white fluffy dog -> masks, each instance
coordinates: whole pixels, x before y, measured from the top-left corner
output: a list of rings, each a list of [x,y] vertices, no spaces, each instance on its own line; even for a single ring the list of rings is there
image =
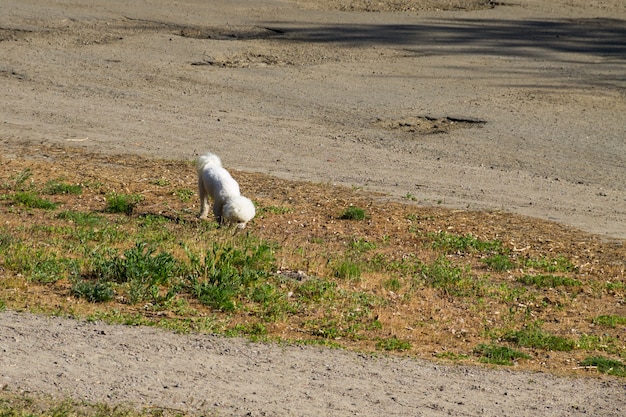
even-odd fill
[[[207,219],[209,208],[208,196],[213,200],[213,212],[217,222],[221,224],[236,225],[240,228],[244,228],[249,221],[255,216],[255,207],[251,200],[241,195],[238,183],[222,165],[220,158],[216,155],[211,153],[207,153],[198,157],[196,161],[196,166],[198,174],[198,186],[200,201],[200,219]]]

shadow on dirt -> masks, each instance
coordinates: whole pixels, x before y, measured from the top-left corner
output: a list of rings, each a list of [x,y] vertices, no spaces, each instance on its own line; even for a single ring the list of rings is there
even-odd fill
[[[452,52],[456,54],[486,54],[502,56],[541,56],[547,53],[580,53],[626,60],[626,21],[617,19],[593,19],[544,20],[528,20],[524,21],[480,19],[435,19],[432,24],[400,25],[335,25],[296,27],[278,22],[268,23],[267,26],[284,32],[284,39],[305,42],[336,42],[361,46],[365,44],[389,44],[403,46],[417,55],[430,54],[444,54]]]

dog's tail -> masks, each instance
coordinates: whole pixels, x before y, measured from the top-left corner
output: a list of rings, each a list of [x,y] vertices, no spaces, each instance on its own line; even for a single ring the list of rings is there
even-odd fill
[[[222,163],[219,157],[212,153],[208,152],[199,156],[196,161],[196,167],[199,172],[205,169],[205,167],[222,167]]]

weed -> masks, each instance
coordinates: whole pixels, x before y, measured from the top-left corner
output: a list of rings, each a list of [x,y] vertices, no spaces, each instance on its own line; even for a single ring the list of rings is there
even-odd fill
[[[389,279],[384,281],[383,283],[383,287],[388,290],[391,291],[398,291],[401,287],[402,285],[399,279],[395,278],[391,278]]]
[[[319,302],[326,300],[333,300],[335,293],[336,283],[315,278],[304,281],[295,287],[294,293],[298,298],[301,301],[312,303]]]
[[[518,277],[516,280],[526,285],[532,285],[543,288],[555,288],[559,286],[570,287],[578,287],[583,284],[579,281],[571,278],[546,274],[541,274],[537,275],[525,275],[522,277]]]
[[[484,344],[480,344],[474,348],[473,352],[479,356],[479,362],[501,365],[513,365],[515,359],[529,359],[530,356],[524,353],[505,346],[492,345]]]
[[[503,340],[516,344],[517,346],[534,348],[551,351],[571,351],[577,346],[574,340],[558,336],[551,335],[543,331],[534,325],[518,331],[508,333],[504,335]]]
[[[441,230],[440,232],[427,234],[427,238],[431,240],[431,246],[435,249],[440,249],[448,253],[466,253],[475,252],[498,253],[504,252],[501,241],[496,240],[490,241],[484,241],[477,238],[470,234],[462,235],[451,234]]]
[[[362,238],[357,238],[359,239],[354,238],[349,244],[349,248],[355,251],[356,252],[361,253],[369,251],[376,249],[376,244],[368,241]]]
[[[160,287],[168,284],[171,277],[179,271],[180,266],[170,253],[162,252],[155,255],[155,248],[150,248],[144,243],[137,243],[134,247],[124,251],[123,257],[115,253],[104,257],[96,256],[93,260],[93,264],[87,275],[96,277],[103,281],[111,281],[121,284],[127,284],[129,303],[134,304],[145,301],[160,302],[164,300],[160,295]]]
[[[379,339],[377,342],[376,347],[381,350],[392,351],[406,351],[411,349],[411,345],[410,342],[401,340],[394,336],[386,339]]]
[[[596,350],[621,355],[626,354],[626,350],[619,338],[613,337],[606,335],[601,336],[591,335],[586,335],[582,334],[579,338],[576,344],[577,348],[588,351]]]
[[[25,188],[24,185],[32,176],[32,172],[30,168],[26,168],[20,172],[14,177],[12,177],[13,184],[4,184],[2,188],[16,190],[22,190]]]
[[[149,183],[162,187],[164,187],[170,185],[170,181],[164,178],[161,178],[153,180]]]
[[[555,258],[551,258],[547,257],[526,259],[524,262],[524,266],[529,268],[533,268],[540,269],[546,272],[552,273],[559,272],[570,272],[575,270],[576,266],[570,261],[566,258],[562,256],[559,256]]]
[[[352,261],[348,259],[346,259],[337,263],[332,267],[334,276],[340,279],[351,281],[358,281],[361,277],[361,268],[359,264]]]
[[[105,211],[112,213],[123,213],[129,215],[131,215],[138,204],[138,203],[142,201],[143,197],[139,195],[133,194],[134,195],[126,194],[118,194],[114,192],[109,194],[106,199],[107,203]]]
[[[94,226],[98,224],[103,221],[103,218],[97,214],[73,211],[62,211],[56,215],[57,218],[73,222],[77,226]]]
[[[265,207],[260,207],[257,214],[261,214],[268,213],[282,215],[291,212],[291,209],[287,207],[273,206],[267,206]]]
[[[179,199],[182,202],[187,202],[191,201],[191,200],[195,194],[194,191],[187,189],[176,189],[175,194]]]
[[[508,256],[501,254],[497,254],[490,257],[483,259],[483,262],[489,266],[492,270],[497,271],[506,271],[514,268],[515,264],[510,260]]]
[[[595,367],[599,372],[617,376],[626,377],[626,364],[620,361],[598,356],[593,357],[588,357],[581,362],[580,365],[586,367]]]
[[[82,298],[93,303],[106,302],[112,300],[115,295],[115,293],[112,288],[111,283],[103,281],[79,280],[72,281],[71,294],[78,298]]]
[[[360,221],[366,219],[367,215],[364,209],[357,207],[352,206],[345,210],[339,217],[340,219],[349,220],[356,220]]]
[[[601,315],[592,319],[593,324],[601,325],[613,328],[615,328],[619,325],[626,325],[626,316],[610,315]]]
[[[201,303],[221,311],[235,311],[235,298],[241,294],[243,290],[255,282],[268,276],[270,271],[274,268],[274,260],[272,248],[268,244],[261,242],[243,241],[243,247],[236,247],[229,243],[222,243],[214,242],[207,252],[202,263],[199,256],[186,249],[190,261],[191,267],[188,279],[192,293],[196,296]]]
[[[441,289],[445,294],[461,296],[478,295],[482,292],[479,282],[473,280],[469,274],[469,267],[464,268],[453,266],[451,262],[444,257],[440,257],[429,265],[421,265],[421,276],[426,284],[431,287]]]
[[[67,194],[78,195],[82,194],[82,186],[78,185],[74,185],[65,183],[55,180],[52,180],[47,182],[44,186],[44,193],[53,195],[56,194]]]
[[[53,210],[57,208],[58,204],[41,198],[35,193],[31,191],[19,191],[13,195],[12,199],[15,203],[28,208],[34,208],[48,210]]]

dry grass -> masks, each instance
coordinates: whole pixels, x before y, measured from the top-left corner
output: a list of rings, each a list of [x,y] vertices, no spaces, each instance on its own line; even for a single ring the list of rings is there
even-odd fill
[[[334,185],[293,182],[253,173],[233,172],[245,194],[256,202],[259,214],[248,228],[249,235],[277,244],[274,284],[285,307],[296,305],[291,293],[303,283],[318,280],[335,285],[332,300],[312,300],[268,318],[268,308],[242,298],[235,313],[217,312],[189,298],[185,309],[152,309],[142,305],[132,305],[120,298],[98,305],[72,296],[68,279],[48,283],[36,282],[10,268],[0,249],[0,306],[88,317],[113,312],[118,315],[140,317],[148,323],[209,319],[214,325],[210,330],[233,334],[257,334],[269,339],[330,344],[371,352],[384,350],[417,357],[478,364],[475,348],[482,344],[509,345],[531,357],[514,362],[519,369],[547,370],[560,374],[589,372],[579,364],[589,356],[603,356],[623,360],[626,356],[626,327],[619,318],[615,327],[596,319],[601,316],[626,317],[626,249],[623,242],[608,242],[562,225],[502,212],[477,212],[418,206]],[[6,238],[26,241],[43,250],[63,234],[53,227],[68,225],[57,213],[66,210],[102,215],[128,237],[137,232],[136,220],[151,215],[162,219],[165,235],[178,236],[202,248],[202,236],[224,237],[224,233],[196,219],[195,172],[190,162],[158,161],[132,156],[105,156],[74,149],[23,147],[10,158],[4,156],[0,173],[0,233]],[[22,207],[11,199],[17,177],[28,168],[39,185],[51,180],[83,186],[82,194],[55,194],[43,197],[60,205],[54,210]],[[548,348],[515,345],[506,335],[538,327],[544,333],[574,341],[575,349],[557,352]],[[127,223],[119,219],[126,215],[105,213],[106,201],[110,193],[142,195]],[[501,248],[437,246],[445,236],[459,244],[463,239],[486,244],[501,244]],[[533,276],[554,276],[566,284],[551,287],[533,283]],[[363,209],[367,217],[361,221],[341,218],[350,206]],[[509,264],[500,269],[485,260],[500,254]],[[454,275],[451,281],[435,281],[437,271]],[[176,251],[177,242],[168,241],[168,250]],[[121,240],[120,246],[128,245],[129,240]]]

